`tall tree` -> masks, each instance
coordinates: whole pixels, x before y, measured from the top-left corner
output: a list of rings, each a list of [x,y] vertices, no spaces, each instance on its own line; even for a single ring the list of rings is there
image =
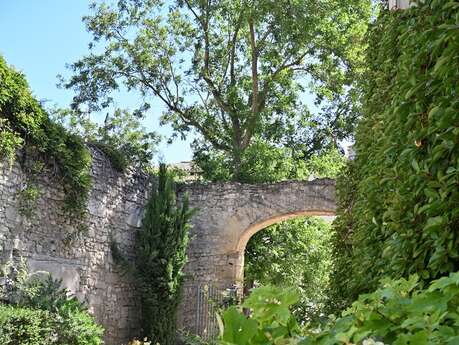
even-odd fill
[[[176,317],[182,291],[183,275],[182,271],[187,259],[186,252],[188,241],[189,224],[193,211],[189,209],[187,196],[183,201],[183,205],[178,206],[175,197],[175,192],[172,179],[167,173],[165,165],[161,163],[159,174],[158,184],[153,190],[145,212],[142,228],[138,233],[136,244],[137,254],[135,265],[139,278],[139,284],[143,305],[142,312],[143,316],[142,320],[145,334],[152,342],[167,345],[175,344],[176,328],[177,321]]]
[[[180,0],[163,2],[159,0],[118,0],[115,5],[104,1],[92,4],[92,15],[83,18],[88,30],[93,36],[90,54],[70,66],[75,74],[64,83],[65,87],[75,89],[77,93],[73,101],[73,108],[88,111],[98,110],[111,104],[113,91],[122,88],[139,91],[145,101],[141,106],[144,110],[152,98],[159,98],[168,108],[161,121],[172,124],[176,135],[185,135],[187,131],[194,130],[201,136],[194,145],[197,150],[209,147],[231,157],[234,179],[238,179],[242,162],[241,157],[257,136],[269,142],[284,144],[287,137],[293,137],[287,130],[306,117],[312,127],[321,129],[320,142],[327,137],[336,140],[346,135],[350,121],[345,122],[356,114],[352,105],[356,97],[350,86],[358,70],[362,48],[360,44],[370,14],[371,0],[342,1],[338,0],[218,0]],[[319,108],[323,108],[324,116],[311,116],[299,97],[308,85],[316,95]],[[306,140],[305,150],[317,147],[308,133],[294,140]]]

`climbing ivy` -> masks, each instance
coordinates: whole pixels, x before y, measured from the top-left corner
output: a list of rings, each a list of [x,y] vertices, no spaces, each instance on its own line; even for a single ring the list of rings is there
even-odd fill
[[[23,75],[7,65],[6,61],[0,56],[0,157],[6,157],[11,167],[19,149],[27,147],[29,150],[23,150],[23,154],[29,154],[24,161],[28,159],[46,159],[49,164],[54,163],[58,170],[65,192],[65,209],[76,215],[83,214],[91,183],[90,173],[91,157],[81,138],[66,131],[62,126],[51,121],[48,115],[41,105],[32,95],[28,85]]]
[[[338,221],[336,226],[335,249],[336,254],[334,295],[343,306],[360,294],[375,288],[379,279],[384,276],[405,277],[417,272],[423,281],[430,281],[459,269],[459,187],[459,3],[455,0],[426,0],[405,11],[383,11],[368,35],[367,70],[362,86],[363,94],[363,116],[356,134],[356,158],[340,181]]]

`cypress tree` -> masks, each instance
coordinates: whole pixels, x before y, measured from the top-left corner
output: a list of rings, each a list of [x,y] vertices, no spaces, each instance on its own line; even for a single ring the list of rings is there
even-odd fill
[[[161,163],[160,167],[158,184],[153,187],[151,197],[146,207],[142,228],[137,235],[137,252],[135,264],[135,270],[138,277],[139,288],[142,300],[142,319],[144,335],[154,344],[158,343],[162,345],[175,345],[177,311],[180,300],[183,280],[183,268],[187,260],[186,253],[189,236],[190,221],[193,212],[189,207],[187,196],[180,205],[177,204],[174,184],[172,178],[168,173],[165,165]]]

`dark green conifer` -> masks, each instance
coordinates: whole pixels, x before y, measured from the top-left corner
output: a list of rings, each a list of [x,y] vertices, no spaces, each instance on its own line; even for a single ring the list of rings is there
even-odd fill
[[[158,184],[153,186],[151,197],[146,207],[142,228],[137,234],[136,247],[135,273],[142,301],[142,325],[144,334],[152,344],[171,345],[175,344],[177,311],[180,302],[183,279],[183,268],[187,259],[186,253],[189,237],[190,220],[194,211],[189,208],[188,199],[186,195],[180,204],[177,203],[174,183],[164,164],[160,165]]]

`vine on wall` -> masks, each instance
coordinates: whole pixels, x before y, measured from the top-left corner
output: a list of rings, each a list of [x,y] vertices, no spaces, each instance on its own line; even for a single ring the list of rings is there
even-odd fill
[[[79,136],[71,134],[60,125],[53,122],[40,104],[32,95],[28,85],[23,75],[7,65],[6,61],[0,55],[0,157],[8,160],[11,167],[15,159],[18,150],[27,147],[29,152],[34,152],[25,159],[37,159],[46,157],[47,163],[55,163],[65,191],[65,209],[76,216],[81,216],[84,212],[88,195],[91,185],[90,169],[91,163],[91,156],[83,141]]]
[[[359,294],[376,288],[378,280],[385,275],[396,278],[418,273],[425,283],[459,269],[459,156],[459,3],[454,0],[430,0],[421,2],[409,10],[383,13],[373,26],[368,38],[369,43],[366,76],[363,83],[364,99],[364,115],[357,130],[356,141],[356,158],[341,181],[339,191],[339,216],[336,228],[335,249],[338,259],[335,263],[335,296],[341,306],[345,305]]]

